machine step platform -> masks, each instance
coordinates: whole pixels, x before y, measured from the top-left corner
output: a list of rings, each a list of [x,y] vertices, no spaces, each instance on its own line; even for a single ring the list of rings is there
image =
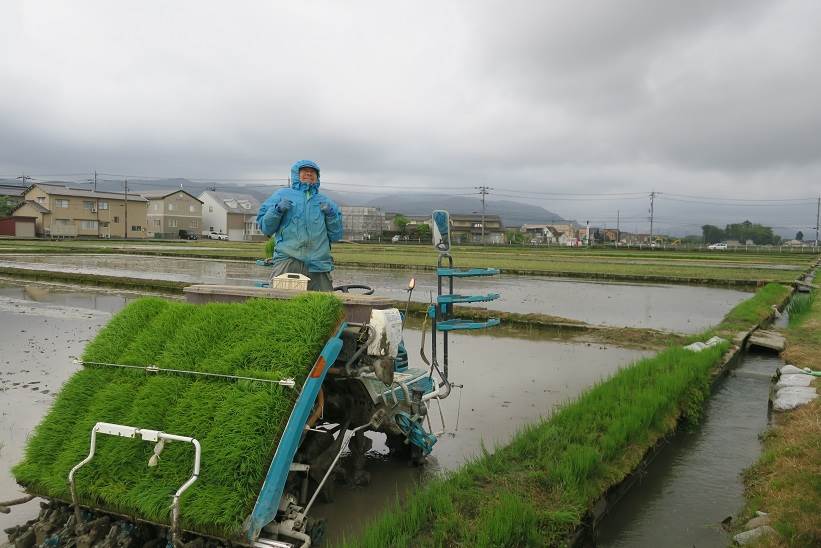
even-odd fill
[[[435,323],[438,331],[452,331],[459,330],[482,329],[500,325],[500,320],[495,318],[491,318],[484,322],[480,322],[457,318]]]
[[[497,292],[485,295],[465,295],[451,294],[439,295],[436,301],[440,304],[473,303],[478,302],[490,302],[499,299],[500,296]]]
[[[491,276],[499,274],[501,270],[494,268],[473,268],[464,270],[452,268],[445,268],[441,267],[437,269],[437,276],[444,277],[470,277]]]

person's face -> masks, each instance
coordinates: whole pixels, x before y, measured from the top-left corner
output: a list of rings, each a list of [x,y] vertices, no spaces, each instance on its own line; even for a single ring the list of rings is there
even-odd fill
[[[317,183],[317,173],[315,169],[308,167],[304,167],[299,169],[299,180],[304,183],[313,184]]]

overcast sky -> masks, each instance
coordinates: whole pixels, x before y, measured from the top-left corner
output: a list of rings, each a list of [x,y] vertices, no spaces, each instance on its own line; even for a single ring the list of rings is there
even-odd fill
[[[0,175],[68,175],[94,171],[164,177],[243,179],[283,178],[296,158],[317,159],[327,187],[347,191],[436,190],[468,194],[476,185],[492,185],[491,199],[523,199],[571,218],[610,221],[619,209],[628,227],[643,228],[651,189],[662,193],[656,203],[660,224],[678,232],[707,221],[760,220],[790,229],[815,225],[815,202],[737,203],[740,198],[761,200],[811,198],[821,190],[821,1],[670,0],[396,2],[74,1],[3,0],[0,4]],[[685,203],[675,194],[707,198],[725,205]],[[597,197],[551,195],[547,193],[593,194]]]

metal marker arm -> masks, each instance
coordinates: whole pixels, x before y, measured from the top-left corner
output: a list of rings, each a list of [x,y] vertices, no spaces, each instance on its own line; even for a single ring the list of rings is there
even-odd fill
[[[201,446],[197,439],[190,437],[176,435],[154,430],[102,422],[97,422],[91,431],[90,448],[88,456],[70,470],[68,477],[74,510],[76,526],[78,530],[82,522],[79,501],[76,491],[75,476],[78,470],[92,460],[95,454],[97,437],[97,433],[133,439],[139,437],[144,441],[152,442],[169,441],[176,441],[190,443],[194,446],[195,453],[192,475],[175,493],[172,498],[172,540],[175,545],[181,545],[181,533],[179,527],[179,502],[181,495],[199,478],[201,457]]]

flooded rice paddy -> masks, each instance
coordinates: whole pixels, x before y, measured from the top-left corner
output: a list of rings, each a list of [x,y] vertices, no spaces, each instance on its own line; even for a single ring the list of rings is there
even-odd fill
[[[387,450],[382,437],[375,435],[369,470],[372,474],[371,487],[337,486],[334,503],[315,506],[316,514],[328,518],[329,534],[335,538],[358,531],[368,517],[431,474],[454,469],[485,447],[489,449],[508,440],[521,426],[549,415],[554,407],[578,395],[582,390],[649,352],[593,344],[517,339],[487,335],[475,336],[456,335],[451,340],[451,380],[465,386],[442,404],[446,425],[453,435],[445,435],[437,444],[428,464],[418,469],[385,457]],[[55,393],[78,366],[71,362],[111,316],[137,294],[110,291],[55,288],[42,284],[0,286],[0,424],[0,492],[10,499],[20,492],[8,470],[21,458],[26,438],[51,405]],[[26,520],[38,511],[35,500],[8,515],[0,514],[0,526],[7,527]],[[404,331],[411,360],[417,362],[421,333],[413,329]]]
[[[731,538],[721,527],[721,521],[736,514],[744,504],[741,472],[756,461],[761,450],[759,436],[768,425],[768,397],[771,377],[782,363],[774,354],[747,354],[739,367],[727,378],[722,380],[706,406],[703,422],[695,430],[679,432],[650,464],[643,479],[619,501],[602,522],[598,532],[597,546],[616,548],[620,547],[695,546],[701,548],[729,546]]]
[[[487,304],[488,308],[520,313],[540,313],[609,326],[651,328],[686,333],[697,333],[719,322],[729,309],[751,295],[742,291],[696,286],[653,284],[609,283],[528,276],[505,275],[481,279],[458,280],[457,288],[460,293],[501,293],[501,299]],[[251,285],[268,277],[269,269],[244,261],[235,261],[125,255],[72,255],[32,255],[4,256],[0,261],[0,266],[51,270],[65,272],[214,284]],[[413,297],[415,301],[428,302],[436,290],[436,278],[431,271],[397,270],[372,270],[339,268],[333,273],[336,285],[355,283],[370,285],[378,294],[402,300],[408,296],[404,289],[411,275],[416,278],[417,284]]]

